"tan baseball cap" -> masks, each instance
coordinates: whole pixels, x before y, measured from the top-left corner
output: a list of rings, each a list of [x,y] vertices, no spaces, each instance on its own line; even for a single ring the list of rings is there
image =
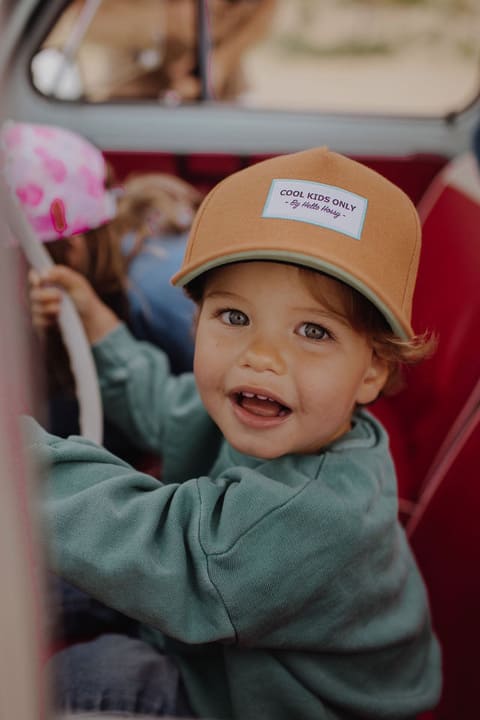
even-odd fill
[[[192,227],[182,267],[172,279],[173,285],[184,286],[208,270],[230,263],[252,260],[265,260],[286,262],[315,269],[349,284],[369,299],[382,313],[395,333],[402,338],[412,337],[411,308],[421,244],[421,227],[415,207],[405,193],[378,173],[349,158],[320,147],[259,162],[224,179],[206,197],[199,209]]]

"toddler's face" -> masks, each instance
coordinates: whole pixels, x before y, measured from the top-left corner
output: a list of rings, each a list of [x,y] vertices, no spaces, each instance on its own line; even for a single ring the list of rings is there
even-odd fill
[[[300,271],[293,266],[272,262],[250,262],[224,266],[211,273],[207,281],[198,319],[194,369],[200,395],[209,413],[231,445],[243,453],[266,459],[293,453],[311,453],[320,449],[349,430],[352,412],[356,403],[368,403],[376,397],[386,379],[387,368],[374,354],[367,340],[350,326],[345,316],[337,281],[319,274],[318,283],[329,308],[319,299],[312,296]]]

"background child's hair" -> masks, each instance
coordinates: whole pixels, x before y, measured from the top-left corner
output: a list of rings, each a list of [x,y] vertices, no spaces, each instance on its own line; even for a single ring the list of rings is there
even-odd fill
[[[126,286],[126,263],[121,252],[121,237],[112,222],[108,224],[84,233],[84,237],[88,256],[88,264],[85,275],[98,295],[101,297],[125,290]],[[68,252],[68,239],[64,238],[44,244],[46,249],[57,264],[69,265],[67,258]]]
[[[182,233],[189,229],[195,213],[203,197],[195,187],[175,176],[161,173],[130,174],[123,184],[123,191],[119,196],[117,206],[118,213],[114,223],[116,229],[122,236],[129,232],[135,232],[135,241],[132,249],[128,256],[128,260],[133,259],[141,250],[147,237]]]

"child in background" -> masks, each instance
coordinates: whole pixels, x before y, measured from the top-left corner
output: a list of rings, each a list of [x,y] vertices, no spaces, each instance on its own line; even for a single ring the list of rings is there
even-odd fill
[[[78,274],[60,266],[32,284],[31,298],[38,318],[55,322],[56,283],[70,293],[81,314],[97,364],[106,411],[138,442],[163,453],[163,484],[138,472],[90,442],[52,437],[31,423],[31,446],[48,471],[44,512],[50,555],[55,570],[97,598],[146,624],[142,639],[111,634],[66,649],[56,656],[55,668],[61,705],[75,709],[141,711],[156,715],[182,715],[190,706],[196,717],[243,720],[318,720],[322,718],[411,718],[437,704],[441,684],[440,651],[431,626],[426,592],[397,515],[396,480],[385,431],[364,407],[394,386],[403,363],[417,362],[431,352],[431,343],[410,328],[411,306],[421,242],[419,220],[411,201],[385,178],[357,163],[322,147],[261,162],[227,178],[210,193],[196,216],[182,268],[172,281],[186,288],[198,305],[194,375],[171,376],[165,356],[155,348],[137,342]]]
[[[9,122],[2,131],[2,145],[6,178],[20,202],[39,242],[43,241],[54,262],[71,267],[84,275],[103,302],[125,321],[137,338],[153,342],[167,352],[174,373],[191,369],[193,357],[192,317],[194,304],[168,282],[170,276],[180,265],[185,245],[185,232],[202,197],[195,189],[179,179],[163,174],[128,177],[122,189],[114,187],[113,174],[99,150],[77,134],[59,127]],[[63,436],[78,432],[78,414],[73,377],[58,328],[47,330],[46,355],[49,406],[49,427],[53,433]],[[139,454],[122,432],[114,432],[107,421],[105,432],[105,446],[133,463]],[[131,240],[135,240],[135,252],[130,252]],[[168,238],[160,237],[168,232]]]
[[[115,223],[122,238],[122,251],[127,260],[129,285],[130,325],[133,333],[139,340],[146,340],[168,351],[171,367],[176,374],[191,370],[193,362],[193,303],[168,282],[180,266],[184,255],[188,230],[202,198],[201,194],[193,186],[171,175],[156,173],[129,175],[124,184],[124,191],[118,199],[118,216]]]

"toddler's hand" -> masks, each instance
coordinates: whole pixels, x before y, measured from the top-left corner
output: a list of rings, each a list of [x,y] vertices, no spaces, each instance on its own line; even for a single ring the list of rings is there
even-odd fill
[[[79,314],[90,342],[95,342],[100,339],[118,324],[118,319],[96,294],[89,282],[83,275],[63,265],[55,265],[46,272],[41,275],[33,269],[29,272],[30,298],[32,320],[35,327],[41,330],[57,323],[61,307],[62,291],[68,293]]]
[[[31,270],[28,276],[30,292],[29,291],[31,316],[34,327],[39,330],[56,324],[59,315],[61,302],[61,293],[59,289],[42,284],[42,279],[37,271]]]
[[[65,266],[56,265],[41,275],[36,270],[31,270],[29,274],[31,312],[34,326],[38,328],[43,328],[56,324],[59,316],[63,291],[68,293],[82,318],[87,317],[94,311],[96,304],[100,302],[88,281],[80,274]]]

